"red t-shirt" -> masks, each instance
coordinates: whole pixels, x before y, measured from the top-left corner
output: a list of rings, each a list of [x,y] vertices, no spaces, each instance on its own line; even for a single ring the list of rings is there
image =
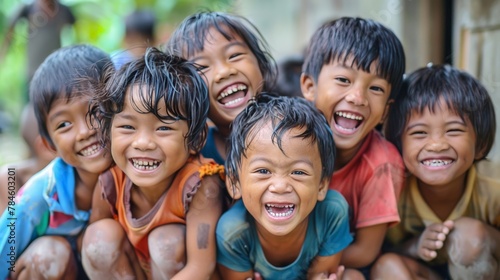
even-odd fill
[[[356,229],[380,224],[389,223],[390,227],[400,221],[397,208],[397,199],[401,192],[404,181],[404,165],[401,156],[395,146],[382,137],[379,132],[373,130],[366,138],[360,149],[353,159],[345,166],[334,173],[330,184],[330,188],[338,191],[344,196],[348,203],[350,208],[350,220],[351,232],[355,232]]]

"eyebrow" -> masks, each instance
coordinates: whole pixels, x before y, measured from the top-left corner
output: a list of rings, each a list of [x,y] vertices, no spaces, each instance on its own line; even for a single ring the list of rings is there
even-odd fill
[[[275,162],[268,159],[264,157],[255,157],[249,161],[250,164],[255,162],[262,161],[271,164],[276,165],[276,163]],[[291,162],[292,164],[303,163],[312,167],[314,166],[310,160],[306,160],[298,159],[300,160],[295,160]]]
[[[59,109],[61,110],[57,110],[56,113],[52,114],[49,118],[48,121],[51,122],[58,117],[66,113],[68,111],[65,109]]]
[[[418,122],[411,125],[407,125],[409,126],[405,129],[408,130],[409,130],[415,127],[420,126],[427,126],[427,124],[423,122]],[[455,120],[454,121],[450,121],[445,123],[447,125],[453,124],[457,124],[465,126],[466,125],[463,121]]]
[[[223,48],[225,49],[223,50],[228,51],[226,50],[234,46],[240,46],[249,48],[247,44],[241,41],[234,39],[228,42],[230,43]],[[211,55],[208,55],[204,56],[194,56],[194,57],[189,60],[193,62],[196,60],[204,59],[210,56]]]

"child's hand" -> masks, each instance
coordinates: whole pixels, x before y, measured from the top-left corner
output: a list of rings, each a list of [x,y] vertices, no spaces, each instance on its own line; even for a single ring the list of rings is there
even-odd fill
[[[447,236],[453,228],[454,224],[452,220],[448,220],[441,224],[437,223],[433,224],[427,227],[420,237],[418,244],[417,253],[420,258],[425,261],[430,261],[437,257],[437,250],[441,249],[443,246]]]
[[[330,273],[332,274],[325,273],[317,274],[312,277],[311,280],[341,280],[344,272],[345,271],[345,267],[342,265],[341,264],[338,268],[336,273]]]

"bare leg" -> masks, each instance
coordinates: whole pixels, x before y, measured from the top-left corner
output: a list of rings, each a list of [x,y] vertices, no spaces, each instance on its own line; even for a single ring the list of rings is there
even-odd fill
[[[110,219],[103,219],[89,225],[85,232],[83,239],[82,252],[82,264],[90,279],[145,279],[146,277],[140,265],[134,250],[121,226],[117,221]]]
[[[442,278],[439,275],[423,264],[414,259],[393,253],[387,253],[378,258],[371,270],[371,279],[375,280],[392,279],[421,279],[438,280]]]
[[[151,267],[153,279],[170,279],[184,267],[186,263],[186,257],[185,232],[186,228],[185,225],[177,224],[169,224],[155,228],[149,235],[148,242],[151,258]]]
[[[16,264],[16,272],[11,274],[11,279],[75,279],[77,274],[77,268],[72,249],[69,243],[64,237],[56,236],[42,236],[33,241],[22,254]]]
[[[500,232],[492,227],[478,220],[470,218],[464,217],[455,221],[455,227],[449,235],[447,239],[446,249],[449,259],[449,266],[450,274],[453,279],[496,279],[500,276],[499,269],[499,265],[498,261],[500,257]]]

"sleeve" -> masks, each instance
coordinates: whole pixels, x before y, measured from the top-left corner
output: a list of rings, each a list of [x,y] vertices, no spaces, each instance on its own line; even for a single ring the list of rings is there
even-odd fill
[[[250,240],[247,235],[249,228],[248,223],[242,222],[245,215],[243,204],[240,199],[232,208],[222,215],[217,225],[216,231],[217,251],[217,263],[218,263],[232,270],[240,272],[244,272],[252,269],[252,264],[250,258],[250,247],[248,243]]]
[[[397,198],[398,198],[404,183],[404,167],[402,166],[391,163],[385,163],[385,164],[378,166],[374,171],[372,176],[366,183],[363,189],[361,198],[359,203],[358,216],[355,227],[360,228],[387,223],[392,226],[399,222],[400,220],[397,207]]]
[[[319,249],[318,255],[323,256],[330,256],[335,254],[346,248],[351,243],[353,239],[350,233],[349,226],[349,217],[348,204],[341,194],[331,189],[328,193],[327,197],[324,201],[318,202],[317,209],[315,212],[317,216],[316,221],[325,227],[321,230],[326,233],[323,239],[324,240]],[[325,217],[327,221],[325,223]]]
[[[38,180],[26,185],[20,190],[18,195],[14,201],[16,205],[11,205],[5,210],[0,218],[0,225],[2,228],[0,235],[0,279],[5,279],[14,267],[16,261],[33,240],[38,237],[37,228],[44,219],[43,219],[49,211],[49,207],[43,195],[44,188],[44,184],[43,180]]]
[[[117,194],[115,183],[111,170],[110,169],[102,173],[99,177],[99,184],[101,185],[102,191],[102,197],[107,201],[110,206],[111,213],[115,216],[119,213],[118,212],[116,208]]]

